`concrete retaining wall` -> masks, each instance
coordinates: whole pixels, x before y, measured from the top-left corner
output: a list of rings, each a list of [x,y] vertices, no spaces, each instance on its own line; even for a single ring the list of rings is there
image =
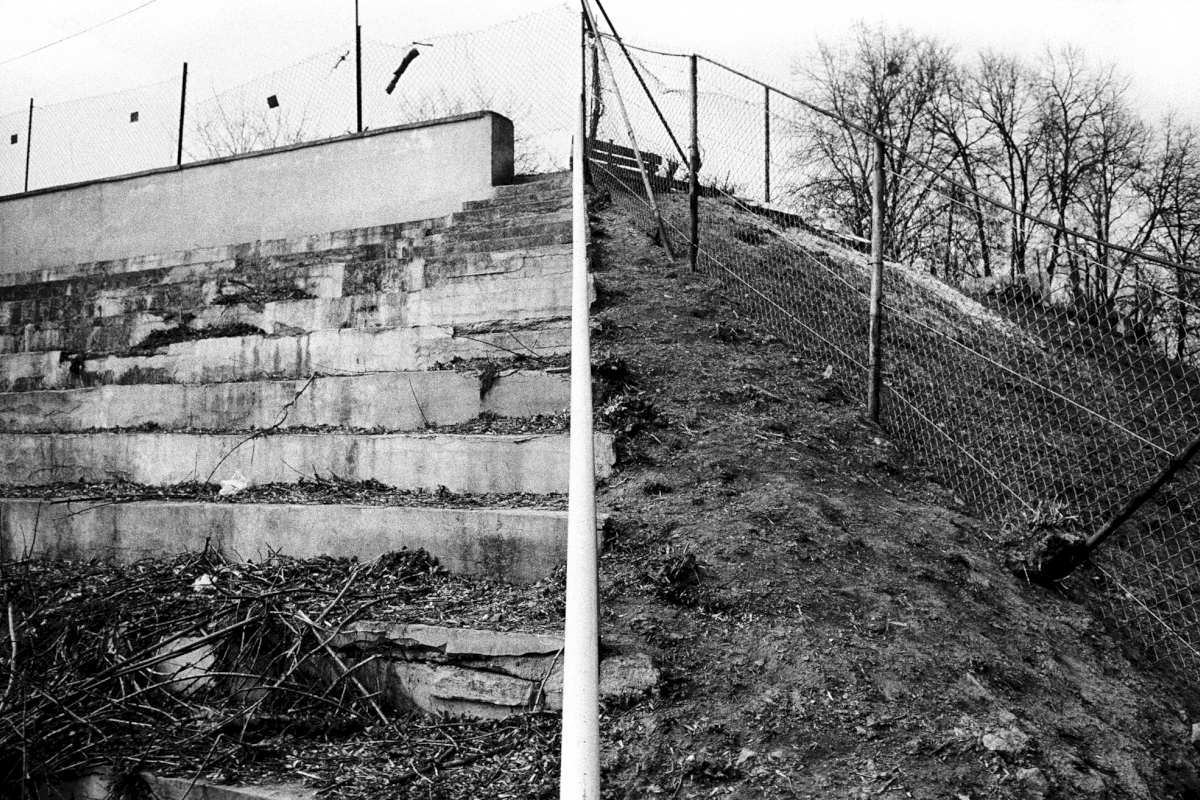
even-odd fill
[[[71,186],[0,198],[0,273],[28,272],[61,265],[129,258],[133,256],[288,237],[446,215],[460,210],[464,202],[492,197],[493,186],[511,182],[513,166],[513,128],[510,120],[489,111],[425,123],[400,126],[336,139]]]

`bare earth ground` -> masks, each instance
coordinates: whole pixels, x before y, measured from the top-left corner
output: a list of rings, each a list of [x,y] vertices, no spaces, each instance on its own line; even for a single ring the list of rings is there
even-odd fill
[[[599,294],[592,349],[601,372],[629,384],[597,394],[597,408],[619,428],[644,424],[624,445],[619,470],[599,499],[615,518],[615,536],[602,562],[602,611],[608,635],[635,638],[657,656],[668,677],[659,697],[604,716],[605,796],[630,798],[679,797],[1200,798],[1196,753],[1188,746],[1190,725],[1200,712],[1195,694],[1182,695],[1170,676],[1132,662],[1111,630],[1079,600],[1023,582],[1003,568],[999,529],[972,517],[862,417],[862,404],[823,378],[827,365],[813,362],[740,316],[731,290],[671,262],[618,206],[600,201],[593,212]]]

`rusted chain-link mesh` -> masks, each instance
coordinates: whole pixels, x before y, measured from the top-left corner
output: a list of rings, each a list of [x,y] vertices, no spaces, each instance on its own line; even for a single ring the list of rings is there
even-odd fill
[[[887,158],[889,262],[885,265],[882,424],[975,511],[1000,522],[1015,547],[1050,529],[1085,535],[1098,529],[1196,435],[1200,418],[1200,376],[1196,372],[1197,277],[1064,235],[948,185],[946,163],[920,164],[893,148]],[[749,313],[825,365],[847,393],[865,400],[868,329],[871,139],[779,93],[704,59],[699,59],[697,107],[700,155],[699,270],[720,277]],[[1199,586],[1197,477],[1186,471],[1137,514],[1093,557],[1094,568],[1071,578],[1094,595],[1149,661],[1165,661],[1181,671],[1200,667],[1200,630],[1192,587]],[[589,164],[594,180],[636,213],[649,236],[656,229],[648,197],[631,161],[631,145],[616,99],[623,99],[675,249],[686,260],[688,234],[687,167],[616,42],[603,39],[613,73],[597,58],[586,69],[589,110]],[[634,48],[633,61],[684,151],[690,144],[689,58]],[[1103,280],[1108,303],[1088,304]]]
[[[430,38],[411,32],[362,30],[363,127],[367,130],[485,110],[498,112],[514,121],[517,172],[546,172],[567,168],[578,88],[569,77],[578,73],[580,25],[578,15],[562,5],[481,30]],[[188,87],[183,137],[183,161],[187,163],[339,136],[357,131],[355,43],[350,39],[289,66],[214,95],[193,84]],[[34,108],[29,184],[31,190],[174,165],[179,145],[181,77],[108,95]],[[0,117],[0,196],[24,191],[28,111],[15,111]],[[388,93],[395,73],[413,50],[417,52]],[[414,42],[396,40],[402,36],[415,36]]]

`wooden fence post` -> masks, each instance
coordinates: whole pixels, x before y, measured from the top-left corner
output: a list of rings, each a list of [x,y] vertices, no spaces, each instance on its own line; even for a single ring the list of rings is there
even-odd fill
[[[764,202],[771,203],[771,170],[770,166],[771,150],[770,100],[771,89],[764,85]]]
[[[868,383],[868,417],[873,423],[879,424],[882,376],[881,327],[881,309],[883,289],[884,217],[884,144],[882,138],[875,138],[874,159],[872,174],[872,229],[871,233],[872,259],[872,270],[869,309]]]

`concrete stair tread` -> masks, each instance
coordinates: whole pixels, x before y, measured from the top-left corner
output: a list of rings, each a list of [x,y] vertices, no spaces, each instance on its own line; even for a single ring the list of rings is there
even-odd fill
[[[279,333],[296,334],[332,329],[471,324],[493,320],[556,318],[569,312],[570,266],[565,258],[528,258],[520,254],[506,260],[492,255],[478,263],[465,262],[435,276],[430,286],[404,291],[365,292],[343,297],[287,299],[263,303],[231,302],[222,305],[192,306],[187,327],[196,331],[229,329],[235,326],[257,329],[268,335]],[[67,350],[81,352],[122,352],[141,346],[153,333],[179,327],[177,312],[158,314],[139,311],[108,316],[76,318],[65,324],[47,323],[30,332],[25,326],[0,325],[1,351]]]
[[[569,376],[528,369],[518,370],[497,365],[500,374],[490,377],[485,393],[480,374],[450,370],[393,372],[322,376],[303,379],[195,384],[112,385],[73,389],[0,393],[0,430],[7,432],[72,432],[153,425],[159,430],[251,430],[325,426],[402,431],[464,423],[483,414],[511,417],[556,413],[569,406]]]
[[[523,203],[561,200],[570,197],[570,187],[562,188],[553,185],[539,186],[528,184],[536,187],[525,191],[517,192],[496,196],[492,198],[463,202],[463,211],[472,211],[491,208],[500,208],[516,205]]]
[[[63,265],[39,270],[0,274],[0,301],[54,295],[70,281],[109,280],[119,283],[121,275],[190,268],[202,271],[225,262],[232,264],[249,259],[288,259],[301,260],[336,253],[352,254],[365,246],[430,236],[440,232],[453,222],[482,219],[466,207],[446,217],[436,217],[306,236],[142,255],[118,260]],[[555,210],[555,204],[570,203],[570,181],[555,179],[541,179],[496,188],[496,199],[467,202],[471,207],[477,202],[487,204],[475,210],[503,209],[504,216]],[[56,283],[61,284],[47,293],[34,288]],[[135,282],[151,279],[147,276],[129,279]]]
[[[566,559],[566,510],[531,507],[441,507],[429,505],[394,505],[247,503],[206,500],[137,500],[114,503],[109,499],[50,500],[0,497],[0,542],[8,559],[28,554],[51,558],[100,557],[129,564],[143,557],[198,551],[209,546],[236,560],[260,560],[277,551],[299,559],[333,554],[368,561],[401,549],[424,549],[450,573],[520,584],[546,579]],[[598,534],[605,527],[607,516],[597,517]]]
[[[306,292],[315,297],[342,297],[356,294],[354,276],[382,261],[391,262],[393,269],[405,270],[407,262],[438,249],[454,253],[453,244],[476,252],[484,245],[495,244],[497,252],[538,247],[512,247],[513,243],[544,241],[549,248],[563,243],[557,239],[570,234],[570,218],[548,220],[541,216],[527,222],[493,222],[451,227],[431,236],[389,244],[385,253],[376,245],[318,253],[248,261],[239,259],[104,275],[91,275],[43,283],[29,283],[0,288],[0,326],[35,324],[78,316],[107,316],[120,312],[107,309],[168,312],[177,315],[211,303],[245,296],[252,301],[264,295]],[[427,261],[436,267],[437,257],[429,257]]]
[[[452,213],[448,218],[448,224],[453,225],[482,223],[482,222],[547,214],[555,214],[567,212],[571,209],[571,200],[569,196],[563,198],[553,198],[514,202],[499,206],[487,206]]]
[[[106,384],[215,383],[250,380],[304,378],[314,373],[345,374],[422,370],[457,359],[466,360],[510,355],[551,356],[570,351],[569,319],[551,317],[523,322],[453,326],[422,326],[395,328],[328,330],[302,334],[268,336],[264,334],[191,340],[172,344],[150,354],[73,357],[70,351],[52,350],[0,354],[0,391],[17,391],[70,388]]]
[[[252,483],[294,483],[323,476],[354,482],[373,480],[397,488],[436,490],[443,486],[453,493],[561,493],[567,490],[570,434],[312,433],[272,433],[268,435],[157,432],[103,433],[0,433],[0,484],[26,485],[115,479],[140,484],[167,485],[196,481],[210,484],[242,475]],[[616,461],[611,434],[595,434],[595,462],[597,478],[608,478]]]
[[[485,252],[500,253],[532,250],[537,248],[568,244],[571,244],[571,232],[565,228],[561,233],[543,234],[527,236],[502,237],[479,241],[434,243],[417,247],[414,252],[419,255],[436,258],[456,253]]]

